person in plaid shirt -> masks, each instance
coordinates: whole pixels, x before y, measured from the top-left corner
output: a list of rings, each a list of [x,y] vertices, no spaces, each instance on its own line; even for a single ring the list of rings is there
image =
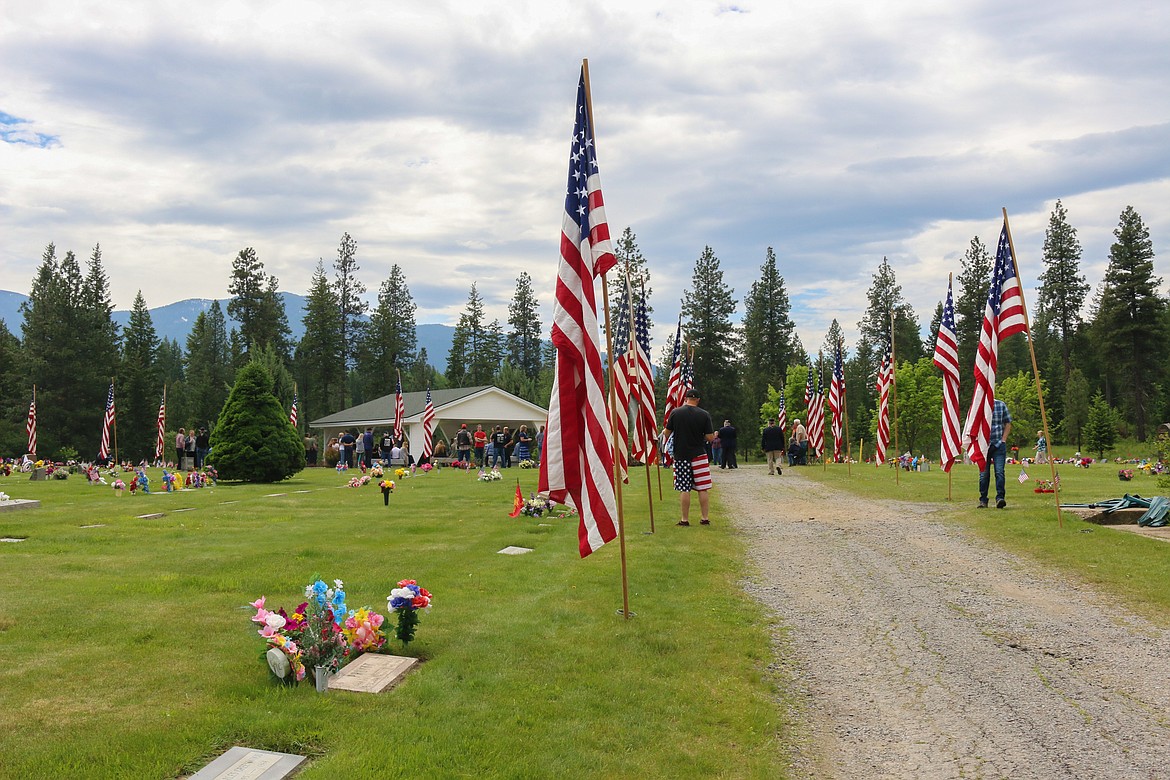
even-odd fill
[[[1006,404],[996,398],[993,405],[989,434],[989,444],[986,458],[987,468],[979,474],[979,508],[987,508],[991,469],[994,468],[996,484],[996,508],[1001,509],[1006,508],[1005,475],[1005,468],[1007,452],[1007,439],[1010,435],[1012,420]]]

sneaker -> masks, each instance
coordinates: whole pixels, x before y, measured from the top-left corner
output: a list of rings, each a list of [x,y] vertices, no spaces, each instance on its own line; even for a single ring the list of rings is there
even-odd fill
[[[1004,509],[1006,506],[1006,500],[1002,499],[998,499],[996,503],[997,509]]]
[[[681,520],[675,525],[683,527],[689,527],[690,525],[689,521],[685,520]]]
[[[701,519],[700,522],[701,525],[710,525],[710,520],[708,519]]]
[[[980,500],[977,508],[983,509],[988,508],[988,502],[985,500]]]

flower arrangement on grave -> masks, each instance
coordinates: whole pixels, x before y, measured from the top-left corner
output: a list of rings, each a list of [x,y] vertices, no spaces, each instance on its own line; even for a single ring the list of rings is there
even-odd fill
[[[363,476],[351,478],[348,483],[348,487],[355,488],[362,487],[369,484],[372,478],[368,475],[361,475]]]
[[[470,462],[463,461],[459,460],[451,461],[451,467],[457,469],[469,469],[471,466]]]
[[[394,481],[387,479],[383,479],[378,483],[378,487],[381,489],[384,500],[384,505],[389,506],[389,495],[393,492],[395,485]]]
[[[60,480],[68,479],[69,475],[69,471],[68,468],[62,467],[55,467],[49,472],[53,479]]]
[[[395,469],[394,475],[399,479],[407,478],[408,474],[405,468],[400,468]]]
[[[478,481],[487,482],[499,481],[502,480],[502,474],[496,470],[491,471],[481,471],[478,477]]]
[[[0,502],[2,502],[10,500],[10,496],[4,492],[0,491]]]
[[[123,491],[126,489],[126,484],[122,479],[118,478],[119,479],[115,479],[112,485],[116,495],[121,496]]]
[[[344,460],[337,462],[336,470],[339,474],[348,470],[348,467]]]
[[[531,517],[542,517],[546,512],[551,513],[556,504],[547,498],[539,496],[532,496],[525,501],[520,514]]]
[[[386,642],[386,637],[381,628],[385,620],[384,616],[371,610],[367,606],[355,612],[351,612],[344,622],[342,632],[349,645],[355,653],[375,651],[381,648]]]
[[[12,465],[8,463],[0,464],[0,475],[6,476],[10,476],[12,473]]]
[[[1120,469],[1118,472],[1118,477],[1120,481],[1128,481],[1132,480],[1134,473],[1132,469]]]
[[[416,580],[404,580],[399,582],[397,588],[392,590],[388,598],[388,608],[396,613],[397,621],[395,636],[403,643],[404,647],[413,641],[419,620],[418,614],[419,610],[430,610],[432,596],[426,589],[418,586]]]
[[[381,465],[374,465],[370,471],[370,476],[375,479],[380,479],[383,477],[384,473]]]
[[[1059,479],[1055,485],[1052,480],[1036,479],[1037,487],[1033,489],[1035,493],[1055,493],[1058,487]]]
[[[518,464],[521,469],[532,469],[538,467],[535,461],[531,459],[526,459],[521,461]]]
[[[176,489],[176,479],[175,475],[166,469],[163,468],[162,477],[164,492],[174,492]]]
[[[418,468],[425,473],[428,473],[434,468],[432,464],[428,462],[423,464]]]

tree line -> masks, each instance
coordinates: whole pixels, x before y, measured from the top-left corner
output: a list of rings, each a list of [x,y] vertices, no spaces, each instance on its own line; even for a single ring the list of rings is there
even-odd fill
[[[21,453],[30,386],[37,385],[40,452],[53,457],[96,450],[107,386],[116,377],[120,448],[131,459],[153,455],[156,413],[166,384],[169,428],[214,425],[238,371],[250,361],[262,362],[273,379],[273,392],[287,408],[297,385],[302,429],[306,421],[393,392],[399,370],[406,390],[493,384],[543,406],[551,394],[553,360],[530,275],[522,272],[516,280],[506,322],[487,318],[484,301],[474,282],[454,331],[445,373],[437,372],[417,344],[414,301],[401,266],[392,265],[371,308],[365,304],[356,240],[344,233],[332,264],[319,259],[308,288],[302,339],[293,343],[276,276],[267,273],[254,248],[243,248],[233,260],[226,313],[240,324],[231,330],[217,301],[198,316],[184,344],[157,337],[142,292],[135,297],[128,326],[119,334],[99,245],[83,269],[71,251],[61,258],[50,243],[33,280],[19,339],[0,320],[0,452]],[[727,283],[713,248],[701,251],[681,301],[682,329],[705,404],[716,420],[733,419],[749,443],[784,394],[789,420],[805,416],[804,392],[809,365],[824,361],[827,382],[835,343],[844,343],[849,430],[855,456],[862,441],[872,444],[876,421],[875,377],[893,321],[896,365],[899,447],[933,455],[938,445],[942,377],[930,362],[943,304],[938,302],[926,336],[886,257],[873,272],[856,344],[845,344],[840,323],[834,319],[816,352],[806,349],[796,332],[781,264],[771,246],[742,303]],[[1082,248],[1063,204],[1057,201],[1046,231],[1037,299],[1028,305],[1053,437],[1081,449],[1123,434],[1144,442],[1170,413],[1167,353],[1170,307],[1153,268],[1154,251],[1147,227],[1132,206],[1121,212],[1104,275],[1093,292],[1082,271]],[[963,253],[955,283],[956,334],[963,375],[962,403],[969,403],[973,366],[994,258],[977,235]],[[1010,404],[1020,445],[1041,426],[1027,341],[1018,335],[1000,345],[998,395]],[[651,296],[649,264],[628,226],[614,244],[619,266],[607,276],[611,303],[623,298],[628,274],[635,291]],[[655,383],[660,412],[674,347],[672,338],[662,348]]]

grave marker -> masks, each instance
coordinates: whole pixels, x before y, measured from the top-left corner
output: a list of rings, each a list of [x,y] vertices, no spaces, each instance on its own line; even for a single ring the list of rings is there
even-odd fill
[[[217,758],[190,778],[190,780],[278,780],[292,776],[307,759],[303,756],[235,746]]]
[[[411,669],[418,664],[418,658],[372,654],[364,654],[340,670],[329,682],[329,690],[344,690],[368,693],[382,693],[394,686]]]
[[[533,548],[529,548],[514,546],[509,546],[497,552],[498,554],[513,555],[519,555],[532,552]]]

